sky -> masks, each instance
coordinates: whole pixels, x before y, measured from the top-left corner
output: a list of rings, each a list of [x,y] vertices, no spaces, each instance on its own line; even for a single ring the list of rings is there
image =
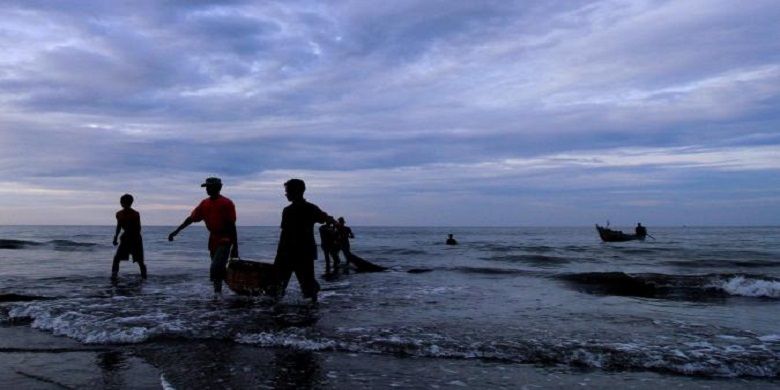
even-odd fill
[[[780,225],[780,18],[780,3],[774,0],[588,1],[369,1],[224,1],[192,0],[74,1],[0,0],[0,209],[0,224],[114,224],[121,194],[132,193],[145,225],[177,225],[206,194],[199,186],[207,176],[222,177],[224,194],[236,203],[239,225],[278,225],[285,201],[283,183],[293,177],[307,181],[306,199],[355,226],[584,226],[610,221],[614,226],[745,225]]]

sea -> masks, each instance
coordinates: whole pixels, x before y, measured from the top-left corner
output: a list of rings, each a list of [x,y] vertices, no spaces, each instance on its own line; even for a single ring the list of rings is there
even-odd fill
[[[114,226],[0,226],[0,383],[17,388],[553,388],[656,388],[666,386],[689,388],[776,388],[780,383],[780,227],[648,227],[652,239],[619,243],[602,243],[593,227],[353,227],[352,252],[389,270],[383,272],[343,274],[325,279],[322,256],[314,263],[322,290],[316,307],[304,300],[294,279],[281,303],[265,297],[242,297],[227,290],[215,297],[208,276],[207,232],[202,225],[192,225],[170,243],[166,237],[173,227],[147,226],[142,230],[149,278],[142,282],[137,265],[129,261],[121,263],[119,284],[110,283]],[[278,227],[238,227],[241,259],[272,262],[279,234]],[[453,234],[459,245],[445,246],[446,235]]]

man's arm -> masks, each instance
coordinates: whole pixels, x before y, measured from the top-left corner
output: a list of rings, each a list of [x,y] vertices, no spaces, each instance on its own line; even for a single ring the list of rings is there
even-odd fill
[[[233,243],[232,248],[230,255],[231,258],[237,258],[239,257],[238,246],[237,233],[237,229],[235,223],[235,222],[230,221],[228,227],[230,236]]]
[[[117,221],[117,227],[116,225],[115,235],[113,239],[113,245],[118,245],[118,241],[117,241],[119,233],[120,233],[121,229],[121,227],[119,221]]]
[[[169,234],[168,239],[169,241],[173,241],[175,236],[182,230],[187,227],[191,224],[193,223],[193,219],[191,217],[187,217],[182,223],[179,227]]]

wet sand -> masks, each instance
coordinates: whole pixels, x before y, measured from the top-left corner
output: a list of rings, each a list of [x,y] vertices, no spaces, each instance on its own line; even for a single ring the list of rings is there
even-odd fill
[[[89,388],[124,389],[176,388],[220,389],[267,388],[455,388],[538,389],[603,388],[610,387],[640,389],[677,388],[711,389],[749,389],[776,388],[780,383],[770,380],[733,378],[711,379],[641,372],[609,372],[591,369],[580,371],[565,367],[555,368],[517,364],[468,360],[417,358],[390,355],[303,351],[293,349],[261,348],[217,340],[191,341],[162,340],[138,345],[84,345],[63,337],[58,337],[21,325],[0,327],[0,381],[6,388],[25,389],[66,389]]]

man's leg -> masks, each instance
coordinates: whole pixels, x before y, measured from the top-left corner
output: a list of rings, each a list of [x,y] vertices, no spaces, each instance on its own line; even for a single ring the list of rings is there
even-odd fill
[[[118,253],[114,256],[113,261],[111,275],[111,280],[115,282],[118,278],[118,273],[120,260],[119,253]]]
[[[277,274],[277,284],[275,288],[274,294],[277,299],[281,299],[285,294],[287,286],[288,286],[289,280],[292,275],[293,269],[288,265],[288,261],[279,260],[277,259],[274,264],[275,269]]]
[[[225,277],[227,262],[229,257],[230,245],[222,245],[217,247],[212,255],[212,260],[210,270],[210,278],[213,283],[215,293],[221,293],[222,289],[222,283]]]
[[[343,268],[345,274],[349,274],[350,270],[349,266],[350,262],[349,260],[350,258],[349,246],[345,246],[342,250],[344,254],[344,264]]]
[[[136,260],[139,266],[141,274],[141,278],[145,280],[147,279],[147,269],[144,262],[143,257],[142,257],[138,260]]]
[[[306,260],[297,264],[295,270],[297,280],[298,279],[304,298],[311,298],[312,302],[316,303],[318,299],[317,295],[320,287],[315,277],[314,268],[314,260]]]
[[[338,250],[332,250],[330,254],[333,259],[333,268],[334,272],[338,272],[340,267],[341,260],[338,253]]]
[[[140,270],[142,279],[147,279],[147,269],[145,265],[144,253],[142,244],[139,240],[138,246],[133,254],[133,261],[138,263]]]
[[[322,247],[323,252],[326,266],[325,274],[330,274],[331,272],[331,260],[328,248],[324,247]]]
[[[113,259],[111,280],[115,282],[118,280],[119,263],[121,261],[129,259],[129,252],[127,244],[123,239],[117,248],[115,255]]]

